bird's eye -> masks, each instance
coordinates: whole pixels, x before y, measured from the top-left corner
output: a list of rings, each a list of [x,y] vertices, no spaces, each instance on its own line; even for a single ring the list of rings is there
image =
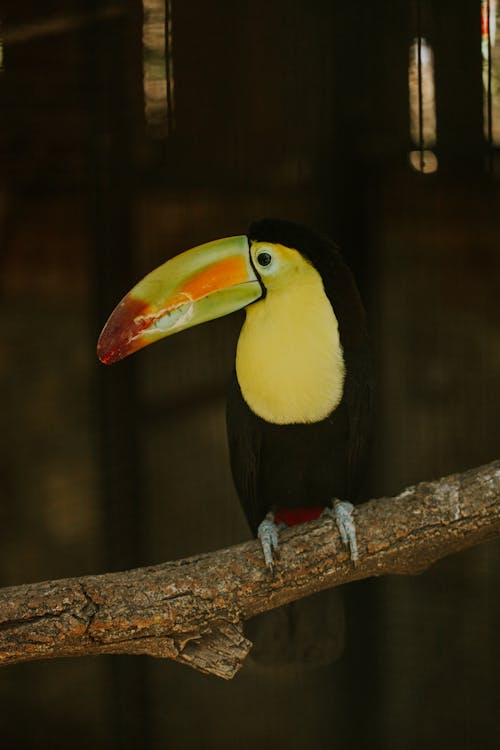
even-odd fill
[[[269,266],[272,261],[272,255],[268,252],[262,252],[257,255],[257,262],[258,262],[260,266],[264,267]]]

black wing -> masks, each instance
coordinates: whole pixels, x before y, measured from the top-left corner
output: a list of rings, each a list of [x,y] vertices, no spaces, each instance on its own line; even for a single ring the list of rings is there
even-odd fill
[[[371,431],[371,426],[373,399],[373,383],[372,360],[364,308],[353,275],[338,253],[337,248],[330,248],[331,252],[326,252],[321,256],[322,276],[325,290],[339,323],[339,332],[344,354],[346,373],[343,398],[347,408],[349,427],[348,458],[348,496],[351,501],[356,501],[361,487]]]
[[[259,500],[258,485],[262,439],[262,432],[259,428],[259,421],[252,413],[243,399],[237,379],[234,372],[228,394],[226,416],[230,460],[233,479],[241,504],[253,533],[256,534],[259,523],[263,520],[267,510]]]
[[[348,466],[348,475],[349,499],[353,502],[357,501],[364,482],[364,471],[366,467],[368,450],[371,434],[371,429],[373,402],[373,381],[371,357],[367,344],[366,349],[353,352],[345,352],[346,369],[349,374],[346,379],[344,397],[347,408],[349,427]]]

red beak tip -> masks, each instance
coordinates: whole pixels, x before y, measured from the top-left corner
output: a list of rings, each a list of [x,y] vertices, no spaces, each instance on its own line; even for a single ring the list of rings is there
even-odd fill
[[[106,345],[99,341],[97,347],[97,355],[101,363],[105,365],[110,365],[124,358],[127,354],[131,353],[129,349],[127,349],[122,346],[111,345],[109,341]]]
[[[105,365],[108,365],[113,363],[114,361],[111,354],[105,353],[99,353],[98,351],[98,357],[101,363]]]
[[[97,354],[98,358],[102,364],[107,365],[112,364],[113,362],[112,352],[105,350],[98,345],[97,350]]]
[[[97,356],[103,364],[110,365],[124,358],[141,347],[138,338],[138,334],[147,327],[147,320],[145,314],[149,307],[144,301],[133,299],[129,294],[117,306],[108,320],[102,331],[97,344]]]

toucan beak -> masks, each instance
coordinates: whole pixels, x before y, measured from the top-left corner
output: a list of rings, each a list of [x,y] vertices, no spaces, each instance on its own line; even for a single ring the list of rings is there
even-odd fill
[[[198,324],[220,317],[244,307],[262,296],[262,287],[251,265],[248,239],[245,235],[226,238],[201,245],[182,253],[168,261],[149,274],[130,291],[117,306],[109,318],[100,335],[97,347],[98,358],[107,365],[115,362],[145,346],[167,336]]]

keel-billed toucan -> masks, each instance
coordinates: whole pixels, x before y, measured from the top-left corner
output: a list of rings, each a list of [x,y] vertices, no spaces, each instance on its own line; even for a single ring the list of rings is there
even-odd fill
[[[227,404],[227,427],[233,478],[244,510],[253,532],[260,536],[267,566],[273,568],[273,553],[277,551],[279,523],[291,524],[317,517],[326,507],[335,516],[343,541],[349,544],[353,560],[358,555],[351,503],[357,496],[360,464],[365,451],[370,413],[371,391],[370,357],[363,308],[352,276],[335,245],[329,239],[302,226],[284,220],[265,219],[252,224],[247,235],[231,237],[201,245],[172,258],[144,278],[120,302],[105,325],[97,344],[100,361],[110,364],[159,339],[192,326],[246,307],[246,316],[237,345],[236,365]]]

